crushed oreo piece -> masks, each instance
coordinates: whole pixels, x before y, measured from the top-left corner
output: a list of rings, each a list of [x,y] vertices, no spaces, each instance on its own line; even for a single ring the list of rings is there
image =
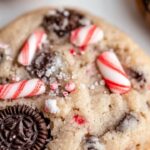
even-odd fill
[[[57,96],[61,97],[65,97],[66,95],[64,85],[71,79],[71,75],[68,70],[66,64],[65,60],[63,58],[58,52],[52,51],[52,49],[51,48],[44,45],[42,45],[42,49],[41,51],[37,53],[30,66],[27,66],[26,69],[31,77],[35,77],[41,79],[44,83],[48,85],[49,87],[49,90],[47,87],[47,93],[53,97]],[[53,83],[57,83],[59,87],[54,90],[50,90],[50,85],[55,84]]]
[[[50,51],[43,51],[39,53],[32,62],[32,64],[31,65],[27,67],[27,71],[29,72],[31,76],[40,78],[41,79],[47,84],[50,84],[59,80],[65,80],[66,76],[66,75],[63,71],[64,65],[63,61],[60,55]]]
[[[48,15],[44,17],[42,26],[48,31],[50,32],[53,31],[60,37],[62,37],[64,36],[73,30],[77,28],[91,23],[90,22],[87,18],[86,19],[84,15],[77,12],[73,10],[67,9],[61,9],[54,11],[55,10],[51,11],[54,13],[49,13]]]
[[[50,129],[48,129],[48,124],[51,122],[46,119],[45,120],[44,116],[39,113],[38,110],[34,110],[34,109],[28,106],[24,105],[17,105],[13,106],[10,106],[2,110],[0,110],[0,150],[35,150],[33,149],[40,150],[44,150],[48,140],[51,138]]]
[[[143,0],[144,5],[146,10],[150,12],[150,0]]]
[[[134,70],[130,70],[130,76],[133,77],[136,81],[140,82],[143,81],[141,82],[146,82],[146,80],[143,73],[141,72],[136,71]]]
[[[2,62],[4,55],[0,50],[0,64]]]
[[[50,90],[49,95],[53,97],[57,96],[61,97],[65,97],[68,96],[69,93],[66,91],[65,90],[63,85],[59,85],[57,89],[55,90]]]
[[[105,150],[104,144],[100,143],[99,139],[95,136],[88,135],[84,140],[83,145],[84,150]]]
[[[145,77],[144,73],[137,71],[133,69],[128,69],[127,71],[132,81],[133,78],[135,80],[141,89],[142,88],[146,85],[145,84],[147,81]]]
[[[125,114],[125,116],[119,121],[118,125],[117,125],[115,130],[121,132],[123,132],[130,128],[135,128],[137,125],[139,121],[136,116],[135,114],[131,113],[127,114]]]

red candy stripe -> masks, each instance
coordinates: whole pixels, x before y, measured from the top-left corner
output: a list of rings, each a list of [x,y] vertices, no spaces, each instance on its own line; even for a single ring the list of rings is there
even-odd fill
[[[38,48],[39,48],[42,43],[45,38],[46,40],[46,34],[43,30],[39,29],[37,29],[37,30],[33,32],[29,38],[25,43],[18,57],[18,62],[23,65],[26,66],[30,65]]]
[[[71,43],[79,47],[85,47],[90,44],[94,44],[102,40],[104,35],[102,29],[98,27],[95,25],[87,25],[89,26],[81,27],[76,29],[71,32],[71,36],[70,39]]]
[[[19,95],[20,93],[24,88],[27,82],[27,80],[23,80],[25,81],[20,82],[20,84],[12,97],[14,98],[12,99],[16,99]]]
[[[105,51],[107,52],[103,52],[100,56],[99,54],[97,61],[98,67],[105,81],[105,82],[111,91],[115,93],[119,93],[121,94],[125,93],[129,91],[131,87],[130,81],[129,81],[127,76],[121,65],[121,64],[118,59],[114,52],[109,51]]]
[[[86,38],[84,39],[83,46],[89,45],[87,44],[91,42],[90,41],[97,27],[94,25],[89,29],[89,33],[88,31]]]
[[[43,94],[45,91],[46,90],[45,87],[44,83],[41,80],[37,79],[33,79],[29,80],[23,80],[19,82],[9,84],[1,85],[0,86],[0,99],[16,99],[22,97],[31,97],[37,95]]]

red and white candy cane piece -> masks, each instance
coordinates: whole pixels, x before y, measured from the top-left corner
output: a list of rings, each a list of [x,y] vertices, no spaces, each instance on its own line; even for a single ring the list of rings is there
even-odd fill
[[[71,36],[70,39],[71,43],[79,47],[83,47],[88,45],[90,44],[94,44],[102,40],[104,36],[104,34],[101,28],[100,28],[95,25],[87,25],[89,26],[81,27],[76,29],[71,32]]]
[[[121,94],[125,93],[129,91],[131,87],[131,84],[122,66],[114,52],[110,51],[106,51],[99,55],[98,59],[97,60],[98,67],[105,81],[105,82],[111,91],[115,93],[119,93]]]
[[[73,92],[75,90],[76,86],[74,82],[68,82],[65,86],[65,90],[68,92]]]
[[[9,84],[0,85],[0,99],[16,99],[22,97],[31,97],[37,95],[43,94],[44,93],[46,89],[45,85],[41,80],[37,79],[33,79],[29,80],[22,80],[22,81]]]
[[[53,82],[55,83],[50,84],[50,90],[54,91],[59,88],[57,87],[59,86],[57,82]]]
[[[47,36],[45,32],[41,29],[38,29],[34,31],[27,40],[24,45],[18,57],[18,62],[23,65],[26,66],[30,65],[38,48],[40,48],[41,45],[46,38]]]
[[[86,123],[86,122],[85,118],[77,114],[78,115],[75,115],[74,114],[73,119],[78,125],[82,125]]]

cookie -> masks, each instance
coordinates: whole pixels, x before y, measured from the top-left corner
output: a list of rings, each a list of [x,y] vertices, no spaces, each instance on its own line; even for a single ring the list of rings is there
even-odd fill
[[[146,21],[150,24],[150,1],[148,0],[137,0],[137,3],[140,11]]]
[[[101,19],[83,11],[67,8],[46,8],[30,12],[20,17],[2,29],[0,31],[0,132],[0,149],[5,150],[96,150],[148,150],[150,146],[149,140],[150,136],[150,66],[150,58],[126,35],[113,26]]]
[[[39,149],[39,150],[43,149],[43,148],[46,143],[46,141],[49,137],[50,139],[50,131],[47,126],[47,123],[43,116],[36,110],[25,105],[13,105],[15,106],[10,106],[0,111],[0,115],[1,127],[0,129],[1,133],[1,144],[0,148],[3,149]],[[49,121],[48,124],[50,123]]]

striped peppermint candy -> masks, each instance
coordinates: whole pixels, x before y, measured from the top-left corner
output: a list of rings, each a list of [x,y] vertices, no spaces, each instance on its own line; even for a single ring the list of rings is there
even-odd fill
[[[83,47],[88,45],[90,44],[94,44],[102,40],[104,36],[104,34],[101,28],[100,28],[95,25],[87,25],[89,26],[81,27],[76,29],[71,32],[71,36],[70,39],[71,43],[79,47]]]
[[[46,90],[45,84],[40,80],[38,79],[32,79],[30,80],[22,80],[22,81],[9,84],[0,85],[0,99],[16,99],[22,97],[31,97],[37,95],[43,94]]]
[[[107,52],[104,52],[98,56],[97,61],[98,67],[105,81],[105,82],[111,91],[115,93],[119,93],[121,94],[125,93],[129,91],[131,87],[131,84],[122,66],[114,52],[109,51],[105,51]]]
[[[38,48],[40,48],[41,44],[45,41],[43,40],[46,40],[47,35],[46,34],[42,29],[38,29],[34,31],[27,40],[23,46],[23,48],[22,48],[20,53],[18,57],[18,62],[23,65],[26,66],[30,65]]]

